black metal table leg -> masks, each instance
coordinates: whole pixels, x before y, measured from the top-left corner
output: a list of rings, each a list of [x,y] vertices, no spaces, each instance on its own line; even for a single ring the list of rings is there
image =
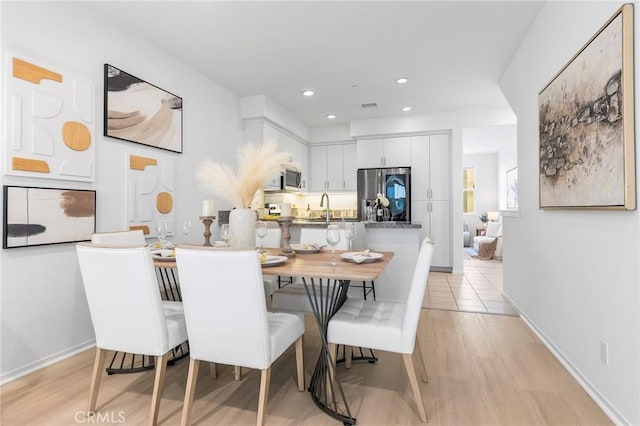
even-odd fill
[[[327,338],[327,332],[329,320],[342,305],[347,297],[347,292],[350,282],[349,280],[333,280],[333,285],[328,278],[326,287],[322,285],[323,280],[319,278],[319,285],[312,279],[302,278],[320,334],[322,345],[319,357],[309,384],[309,390],[316,405],[323,411],[334,418],[341,421],[346,425],[352,425],[356,423],[356,419],[351,413],[341,384],[336,372],[336,364],[329,354]]]

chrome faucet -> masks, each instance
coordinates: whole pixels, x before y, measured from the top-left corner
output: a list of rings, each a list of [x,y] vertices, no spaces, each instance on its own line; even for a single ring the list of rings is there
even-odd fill
[[[320,207],[323,207],[323,203],[326,196],[327,203],[327,206],[326,211],[327,209],[326,218],[326,224],[329,225],[330,223],[330,209],[329,196],[326,192],[322,194],[320,203]]]

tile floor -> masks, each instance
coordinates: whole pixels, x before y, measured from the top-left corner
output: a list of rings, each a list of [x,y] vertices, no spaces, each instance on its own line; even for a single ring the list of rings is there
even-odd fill
[[[502,261],[493,259],[486,261],[470,258],[464,258],[464,274],[455,274],[435,272],[430,272],[428,282],[428,290],[423,303],[424,308],[447,310],[496,314],[518,316],[517,311],[502,294]]]

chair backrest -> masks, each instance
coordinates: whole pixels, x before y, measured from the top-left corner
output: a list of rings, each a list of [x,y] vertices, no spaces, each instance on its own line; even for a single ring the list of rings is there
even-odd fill
[[[487,230],[486,228],[485,236],[494,238],[498,237],[502,235],[502,224],[498,222],[489,222],[487,225]]]
[[[142,230],[131,230],[129,231],[123,231],[107,232],[95,233],[91,235],[91,242],[95,244],[126,245],[138,245],[142,246],[146,244],[145,238]]]
[[[326,228],[310,228],[302,227],[300,233],[300,244],[314,244],[327,245],[326,234]],[[336,250],[348,250],[348,240],[346,239],[344,229],[340,229],[340,240],[336,246]],[[327,249],[332,249],[329,245]]]
[[[270,340],[262,273],[257,251],[225,251],[199,247],[178,246],[175,251],[191,354],[193,358],[205,361],[262,369],[272,364]]]
[[[277,228],[267,228],[267,235],[263,239],[263,243],[264,247],[269,248],[277,248],[281,247],[281,230],[278,226]],[[260,238],[256,237],[256,247],[260,247]]]
[[[413,353],[419,317],[427,284],[428,276],[435,243],[434,243],[427,237],[422,241],[420,249],[407,299],[402,328],[402,353]]]
[[[77,253],[83,282],[96,337],[96,345],[100,348],[119,351],[151,355],[162,355],[168,351],[168,333],[155,271],[149,248],[142,247],[110,247],[81,242],[77,246]]]

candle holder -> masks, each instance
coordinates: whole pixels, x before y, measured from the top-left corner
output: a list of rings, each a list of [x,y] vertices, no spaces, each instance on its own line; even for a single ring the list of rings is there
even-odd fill
[[[282,248],[280,253],[288,258],[292,258],[296,257],[296,253],[292,249],[290,245],[291,234],[289,229],[293,219],[293,217],[279,217],[277,221],[281,229],[281,246]]]
[[[205,230],[203,236],[204,234],[204,241],[203,246],[212,246],[211,241],[210,243],[210,238],[212,234],[210,228],[212,224],[215,219],[215,216],[199,216],[199,219],[203,222]]]

